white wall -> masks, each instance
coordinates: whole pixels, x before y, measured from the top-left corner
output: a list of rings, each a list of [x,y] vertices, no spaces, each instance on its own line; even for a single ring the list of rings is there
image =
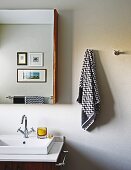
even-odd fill
[[[131,1],[127,0],[110,0],[76,1],[49,1],[45,4],[41,1],[34,2],[30,4],[25,1],[21,2],[16,1],[13,5],[5,0],[2,7],[13,8],[21,7],[30,8],[40,8],[45,7],[49,8],[54,7],[59,9],[59,35],[58,80],[58,98],[59,104],[53,105],[28,106],[0,105],[0,133],[16,133],[17,128],[20,126],[20,121],[22,114],[27,114],[29,121],[29,126],[47,125],[50,132],[57,134],[66,136],[66,143],[69,150],[68,164],[65,169],[70,170],[122,170],[131,170],[131,132],[131,113],[130,115],[131,107],[131,75],[130,77],[131,69],[130,65],[131,61],[131,52],[130,48],[131,40],[131,24],[130,20],[131,12]],[[85,48],[92,48],[98,51],[96,56],[97,66],[98,80],[101,98],[101,112],[96,122],[96,127],[90,132],[86,132],[82,130],[80,124],[81,106],[75,102],[78,94],[78,87],[80,74]],[[113,53],[113,49],[118,49],[127,53],[116,57]]]

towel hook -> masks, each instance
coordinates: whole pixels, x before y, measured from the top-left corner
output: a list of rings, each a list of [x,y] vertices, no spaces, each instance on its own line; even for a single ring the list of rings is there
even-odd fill
[[[13,96],[6,96],[6,98],[10,99],[10,100],[14,98]]]
[[[122,53],[118,50],[114,50],[114,55],[120,55]]]

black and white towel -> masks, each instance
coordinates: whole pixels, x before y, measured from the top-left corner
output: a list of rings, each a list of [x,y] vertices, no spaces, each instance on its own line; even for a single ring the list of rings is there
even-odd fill
[[[80,80],[79,91],[79,95],[77,100],[81,105],[82,103],[82,128],[86,130],[92,125],[94,121],[96,116],[96,112],[99,111],[100,105],[100,98],[97,85],[96,76],[96,68],[94,56],[94,51],[90,49],[87,49],[85,53],[84,58],[82,70]]]
[[[45,98],[42,96],[26,96],[25,99],[25,104],[45,104]]]
[[[13,99],[13,104],[25,104],[25,96],[14,96]]]

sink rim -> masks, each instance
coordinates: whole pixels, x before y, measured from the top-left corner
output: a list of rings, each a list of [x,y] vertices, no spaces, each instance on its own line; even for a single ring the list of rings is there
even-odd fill
[[[38,146],[36,144],[32,145],[20,144],[22,145],[13,144],[15,145],[10,145],[4,146],[6,145],[0,145],[0,155],[7,155],[11,154],[15,155],[13,154],[24,155],[22,154],[28,155],[26,154],[30,155],[43,154],[48,154],[52,147],[53,147],[54,143],[54,137],[51,139],[48,138],[44,139],[39,139],[35,136],[27,138],[22,137],[18,135],[0,135],[0,141],[5,141],[3,140],[7,141],[5,140],[9,141],[7,142],[12,141],[18,142],[22,141],[22,142],[26,141],[30,142],[34,140],[38,142],[36,143],[39,144],[38,141],[42,143],[44,140],[48,139],[48,142],[46,144],[42,145],[42,144]]]

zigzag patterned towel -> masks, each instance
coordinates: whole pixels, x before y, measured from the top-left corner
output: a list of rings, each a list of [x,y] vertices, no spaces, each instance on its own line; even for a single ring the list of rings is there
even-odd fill
[[[96,75],[96,67],[94,58],[94,54],[93,50],[89,49],[87,49],[84,56],[84,60],[81,74],[80,81],[79,89],[79,93],[78,100],[77,98],[78,103],[82,104],[82,128],[86,130],[87,130],[94,121],[96,116],[96,111],[99,111],[100,105],[100,98],[97,86]]]
[[[28,104],[44,104],[45,102],[45,98],[41,96],[26,96],[25,99],[25,103]]]

